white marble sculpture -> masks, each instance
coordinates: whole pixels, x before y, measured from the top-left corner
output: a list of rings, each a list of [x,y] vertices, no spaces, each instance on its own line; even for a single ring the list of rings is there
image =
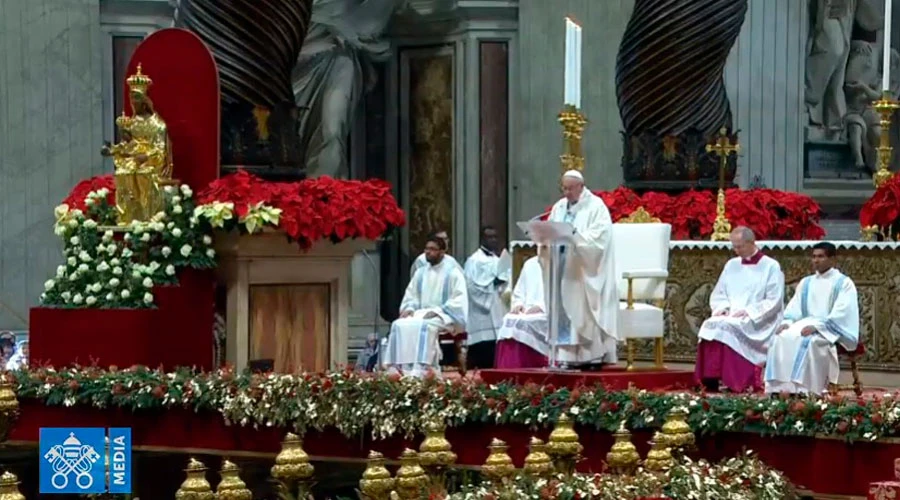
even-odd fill
[[[851,37],[854,21],[862,28],[869,31],[877,31],[881,29],[883,16],[882,9],[883,2],[879,0],[810,0],[811,6],[810,12],[812,16],[807,49],[805,98],[811,126],[827,138],[834,138],[843,128],[843,119],[847,112],[847,98],[845,94],[845,75],[851,47]]]
[[[870,104],[881,97],[880,78],[877,44],[860,40],[853,40],[847,65],[844,89],[847,101],[847,113],[844,120],[846,126],[848,143],[853,154],[854,166],[861,170],[874,171],[875,163],[874,149],[878,143],[880,131],[879,115],[872,108]]]
[[[296,102],[301,109],[301,120],[299,139],[305,152],[307,173],[311,177],[323,175],[345,178],[349,176],[347,141],[362,95],[374,85],[376,76],[371,63],[386,60],[390,55],[390,44],[383,35],[394,12],[404,4],[407,0],[316,0],[313,5],[311,24],[293,73],[293,85]]]

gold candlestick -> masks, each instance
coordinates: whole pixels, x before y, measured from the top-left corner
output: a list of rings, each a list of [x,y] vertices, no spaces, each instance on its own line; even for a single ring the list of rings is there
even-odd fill
[[[873,176],[873,182],[876,189],[880,187],[892,178],[894,174],[891,170],[890,166],[893,148],[890,143],[890,128],[892,115],[900,107],[900,103],[894,100],[889,91],[884,91],[881,99],[872,103],[872,107],[880,116],[880,140],[877,149],[877,170]]]
[[[566,104],[558,116],[558,120],[563,128],[563,154],[560,155],[561,167],[561,174],[569,170],[575,170],[583,172],[585,162],[582,150],[582,140],[584,128],[588,122],[579,109],[572,105]]]
[[[725,209],[725,173],[729,154],[740,152],[740,145],[736,143],[732,144],[724,127],[719,131],[719,136],[714,142],[707,145],[706,148],[707,153],[712,153],[718,155],[720,161],[719,184],[716,207],[717,215],[714,223],[711,241],[726,241],[730,239],[731,225],[726,216]]]

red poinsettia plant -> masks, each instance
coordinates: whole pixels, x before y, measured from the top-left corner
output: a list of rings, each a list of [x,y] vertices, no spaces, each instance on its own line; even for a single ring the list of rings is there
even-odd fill
[[[250,208],[261,203],[281,210],[279,226],[288,236],[305,248],[322,239],[329,239],[336,242],[351,238],[377,239],[393,229],[405,225],[405,213],[398,205],[392,193],[390,184],[382,180],[338,180],[326,176],[294,182],[267,182],[242,170],[214,181],[199,193],[197,201],[201,204],[216,202],[232,202],[237,217],[243,217]]]
[[[862,228],[866,228],[874,226],[884,230],[895,229],[900,221],[900,176],[895,175],[891,179],[876,190],[872,197],[863,204],[860,213],[860,224]],[[891,231],[893,234],[897,231]]]
[[[821,208],[811,197],[796,193],[771,189],[755,189],[745,190],[734,188],[726,191],[726,215],[733,226],[743,225],[752,228],[758,239],[775,240],[815,240],[824,237],[824,230],[818,223],[822,214]],[[716,197],[713,192],[689,190],[676,195],[659,192],[647,192],[640,195],[625,187],[619,187],[611,191],[594,191],[595,195],[601,197],[609,209],[614,222],[630,216],[636,209],[643,207],[650,215],[672,225],[672,238],[678,240],[692,240],[707,239],[711,236],[716,215]]]
[[[71,209],[86,210],[86,199],[90,193],[95,193],[105,189],[107,193],[106,197],[107,203],[111,206],[115,205],[115,182],[113,174],[108,174],[94,177],[80,181],[70,192],[68,196],[63,200],[63,204],[68,205]]]
[[[390,184],[382,180],[341,180],[325,177],[294,182],[267,182],[242,170],[216,180],[201,190],[197,196],[198,205],[217,203],[231,203],[237,220],[242,220],[251,210],[263,206],[279,210],[277,226],[302,247],[307,248],[319,240],[326,239],[336,242],[351,238],[378,239],[393,229],[405,225],[405,214],[392,194]],[[89,193],[107,189],[107,200],[110,205],[115,204],[115,182],[111,174],[80,181],[64,201],[70,208],[85,209],[85,199]]]

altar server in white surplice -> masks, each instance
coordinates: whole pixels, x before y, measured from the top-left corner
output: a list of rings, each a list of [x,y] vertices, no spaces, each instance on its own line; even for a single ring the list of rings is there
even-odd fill
[[[447,249],[444,254],[444,258],[451,262],[462,269],[462,267],[454,257],[448,253],[450,249],[450,242],[448,233],[445,230],[435,231],[436,236],[442,240],[446,249]],[[429,265],[426,257],[426,253],[422,252],[413,262],[410,271],[410,280],[413,277],[418,269],[426,267]]]
[[[510,313],[505,316],[498,334],[496,361],[496,367],[506,369],[529,368],[542,368],[547,366],[549,353],[548,334],[549,327],[544,292],[544,275],[539,257],[532,257],[524,263],[513,290]]]
[[[387,345],[383,353],[383,363],[386,368],[400,370],[404,375],[421,376],[430,370],[439,373],[441,354],[439,343],[439,334],[444,331],[455,332],[465,331],[468,309],[468,297],[465,278],[462,271],[456,263],[446,258],[444,252],[446,248],[443,240],[432,234],[427,239],[424,251],[428,265],[416,271],[407,288],[400,307],[400,318],[392,323]]]
[[[703,323],[698,334],[699,343],[694,376],[710,391],[718,391],[720,384],[734,392],[756,391],[762,389],[762,371],[770,339],[782,321],[784,277],[778,262],[760,252],[756,245],[753,231],[746,227],[736,227],[731,234],[731,243],[736,256],[727,262],[710,296],[710,307],[713,315]]]
[[[562,182],[563,198],[554,204],[548,220],[573,224],[575,231],[560,255],[562,274],[561,282],[549,285],[559,287],[562,308],[558,333],[558,359],[560,363],[571,365],[585,365],[616,362],[618,298],[612,243],[612,220],[603,200],[586,189],[582,174],[574,169],[563,174]],[[549,252],[542,252],[542,267],[549,269]]]
[[[859,337],[859,315],[857,290],[851,279],[833,267],[837,249],[832,243],[822,242],[813,246],[812,263],[815,274],[802,279],[784,313],[784,319],[769,348],[765,373],[766,393],[803,393],[822,394],[830,383],[837,383],[839,372],[839,363],[836,344],[851,352],[857,348]]]
[[[502,260],[499,254],[500,246],[496,229],[486,225],[481,232],[481,247],[466,260],[464,268],[469,300],[469,312],[467,323],[468,364],[470,368],[481,369],[493,368],[494,363],[497,332],[507,311],[502,295],[505,291],[511,275],[511,260],[505,251]]]

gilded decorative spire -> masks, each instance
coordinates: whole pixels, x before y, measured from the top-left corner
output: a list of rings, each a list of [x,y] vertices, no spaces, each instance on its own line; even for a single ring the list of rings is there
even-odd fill
[[[0,476],[0,500],[25,500],[26,498],[18,489],[19,482],[17,476],[7,471]]]
[[[253,496],[252,492],[248,489],[246,484],[240,477],[240,470],[238,466],[229,460],[224,460],[220,473],[221,480],[217,487],[216,494],[217,500],[252,500]]]

